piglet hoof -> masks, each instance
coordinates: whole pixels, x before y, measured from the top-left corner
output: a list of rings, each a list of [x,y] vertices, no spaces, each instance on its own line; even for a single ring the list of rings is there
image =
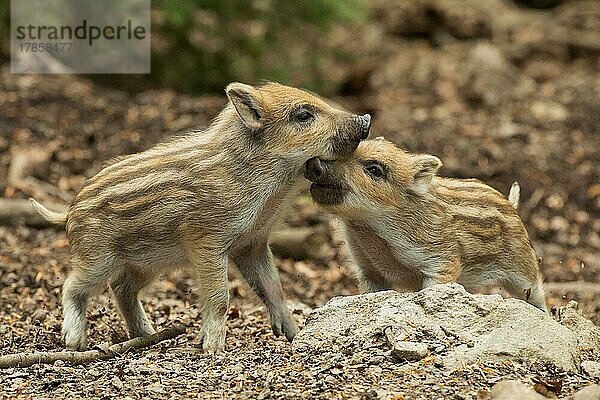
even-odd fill
[[[293,342],[292,341],[298,332],[298,328],[295,322],[291,320],[286,323],[284,323],[283,330],[285,335],[289,342]]]
[[[283,317],[271,317],[271,325],[275,336],[281,336],[283,333],[287,339],[291,342],[298,332],[298,328],[296,324],[290,315]]]
[[[214,354],[224,352],[225,344],[225,327],[213,329],[205,329],[203,326],[201,333],[201,338],[202,348],[204,352],[211,355]]]
[[[87,338],[85,334],[80,334],[75,332],[69,331],[63,331],[62,339],[65,344],[67,349],[73,351],[85,351],[87,348]]]

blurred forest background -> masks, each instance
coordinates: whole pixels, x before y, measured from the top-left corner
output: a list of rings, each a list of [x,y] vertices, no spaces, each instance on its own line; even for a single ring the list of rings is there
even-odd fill
[[[351,54],[347,35],[340,33],[341,25],[367,26],[370,12],[367,0],[309,0],[298,2],[279,0],[261,0],[257,1],[239,0],[226,1],[212,0],[152,0],[152,62],[150,75],[130,75],[125,77],[116,75],[90,76],[93,80],[133,92],[154,87],[169,87],[185,93],[200,94],[208,92],[221,92],[226,84],[236,80],[257,81],[266,78],[286,82],[331,94],[337,90],[343,78],[342,70],[358,58],[358,54]],[[10,15],[9,0],[0,0],[0,37],[8,38]],[[0,60],[8,61],[10,52],[9,41],[5,40],[0,45]]]
[[[293,2],[283,0],[219,1],[154,0],[152,16],[152,74],[135,76],[10,75],[8,65],[8,0],[0,3],[0,158],[0,195],[11,200],[34,196],[45,203],[68,204],[86,179],[96,173],[107,160],[118,155],[141,151],[177,132],[193,127],[206,126],[225,104],[224,86],[231,81],[254,82],[265,78],[314,90],[357,112],[370,112],[373,117],[372,137],[383,135],[409,150],[437,155],[445,163],[439,174],[456,177],[477,177],[506,194],[514,180],[522,187],[520,213],[542,262],[542,271],[548,283],[548,306],[559,306],[575,298],[586,315],[600,325],[600,23],[600,0],[408,0],[310,0]],[[64,232],[51,229],[37,229],[25,220],[5,218],[0,229],[0,295],[3,300],[0,322],[20,338],[4,343],[4,348],[60,348],[60,288],[69,264]],[[298,256],[280,251],[277,264],[289,299],[316,307],[333,296],[358,293],[332,222],[303,194],[285,223],[291,227],[310,230],[311,249]],[[157,325],[178,317],[190,317],[191,280],[179,278],[158,283],[145,299],[146,308]],[[106,295],[94,302],[90,338],[99,341],[115,335],[125,335]],[[233,269],[231,277],[233,307],[243,315],[248,312],[248,297],[257,300]],[[43,314],[44,336],[24,335],[35,318]],[[241,336],[229,335],[228,340],[241,340]],[[267,326],[261,318],[252,323]]]

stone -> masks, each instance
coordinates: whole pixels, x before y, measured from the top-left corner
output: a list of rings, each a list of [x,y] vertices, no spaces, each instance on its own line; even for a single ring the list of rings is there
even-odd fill
[[[590,377],[595,378],[600,378],[600,362],[592,361],[583,361],[581,364],[582,370],[590,376]]]
[[[592,384],[580,390],[573,395],[573,400],[600,400],[600,385]]]
[[[116,389],[120,390],[123,388],[123,384],[121,380],[116,376],[115,376],[111,379],[111,383]]]
[[[404,359],[410,361],[416,361],[420,360],[424,358],[428,355],[428,347],[426,344],[422,343],[406,341],[400,341],[394,343],[392,347],[392,353],[396,358],[400,359]]]
[[[337,297],[312,312],[306,321],[305,326],[294,339],[293,346],[298,351],[330,353],[356,353],[362,351],[369,355],[374,347],[383,346],[393,347],[386,338],[392,335],[396,342],[441,343],[447,347],[447,351],[439,356],[445,368],[455,369],[476,363],[513,361],[531,365],[552,365],[566,371],[577,371],[580,365],[580,352],[576,334],[530,304],[518,299],[504,299],[498,295],[469,294],[460,284],[444,284],[431,287],[415,293],[402,293],[387,291],[353,296]]]
[[[588,319],[584,317],[578,307],[578,303],[575,301],[570,301],[567,305],[559,308],[558,313],[558,321],[564,326],[571,330],[575,335],[577,339],[579,350],[595,352],[600,355],[600,329],[596,326]]]
[[[502,381],[497,383],[492,387],[491,394],[491,400],[547,400],[546,397],[536,392],[530,387],[516,380],[509,380],[507,381]]]

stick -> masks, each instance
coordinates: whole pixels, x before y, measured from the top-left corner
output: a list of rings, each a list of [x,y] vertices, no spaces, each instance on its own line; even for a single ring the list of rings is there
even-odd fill
[[[600,295],[600,284],[591,282],[544,282],[544,288],[547,293],[552,293],[556,295],[561,294],[568,292],[576,293],[580,295],[585,295],[596,296]]]
[[[0,198],[0,225],[17,225],[22,223],[28,226],[39,228],[46,227],[55,227],[57,226],[47,221],[34,210],[28,200],[18,199],[12,199]],[[44,205],[53,210],[61,211],[66,210],[67,206],[59,204],[44,202]]]
[[[37,364],[51,364],[58,360],[69,362],[75,364],[82,364],[114,357],[132,349],[137,349],[152,346],[164,340],[171,339],[185,332],[185,326],[181,325],[176,325],[151,335],[143,337],[137,337],[124,342],[112,345],[102,350],[90,350],[81,352],[75,351],[47,352],[21,353],[0,356],[0,368],[28,367]]]
[[[269,243],[273,254],[281,258],[288,258],[298,260],[305,260],[310,259],[319,261],[327,259],[328,249],[328,239],[327,234],[322,227],[313,228],[303,227],[298,228],[290,228],[275,231],[270,234]]]
[[[68,204],[72,203],[73,199],[70,194],[61,190],[57,187],[51,184],[31,176],[27,176],[17,183],[13,184],[14,187],[34,198],[40,199],[44,199],[48,197],[48,195],[59,199]]]

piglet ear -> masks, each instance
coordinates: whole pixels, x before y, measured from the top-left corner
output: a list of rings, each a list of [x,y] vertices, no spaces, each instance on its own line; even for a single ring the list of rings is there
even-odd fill
[[[414,192],[421,195],[426,193],[433,178],[442,164],[441,160],[435,156],[422,154],[415,156],[413,167],[413,181],[408,187]]]
[[[251,130],[255,131],[261,129],[263,125],[263,110],[261,96],[257,89],[252,86],[237,82],[229,84],[226,88],[226,93],[228,97],[245,126]]]

